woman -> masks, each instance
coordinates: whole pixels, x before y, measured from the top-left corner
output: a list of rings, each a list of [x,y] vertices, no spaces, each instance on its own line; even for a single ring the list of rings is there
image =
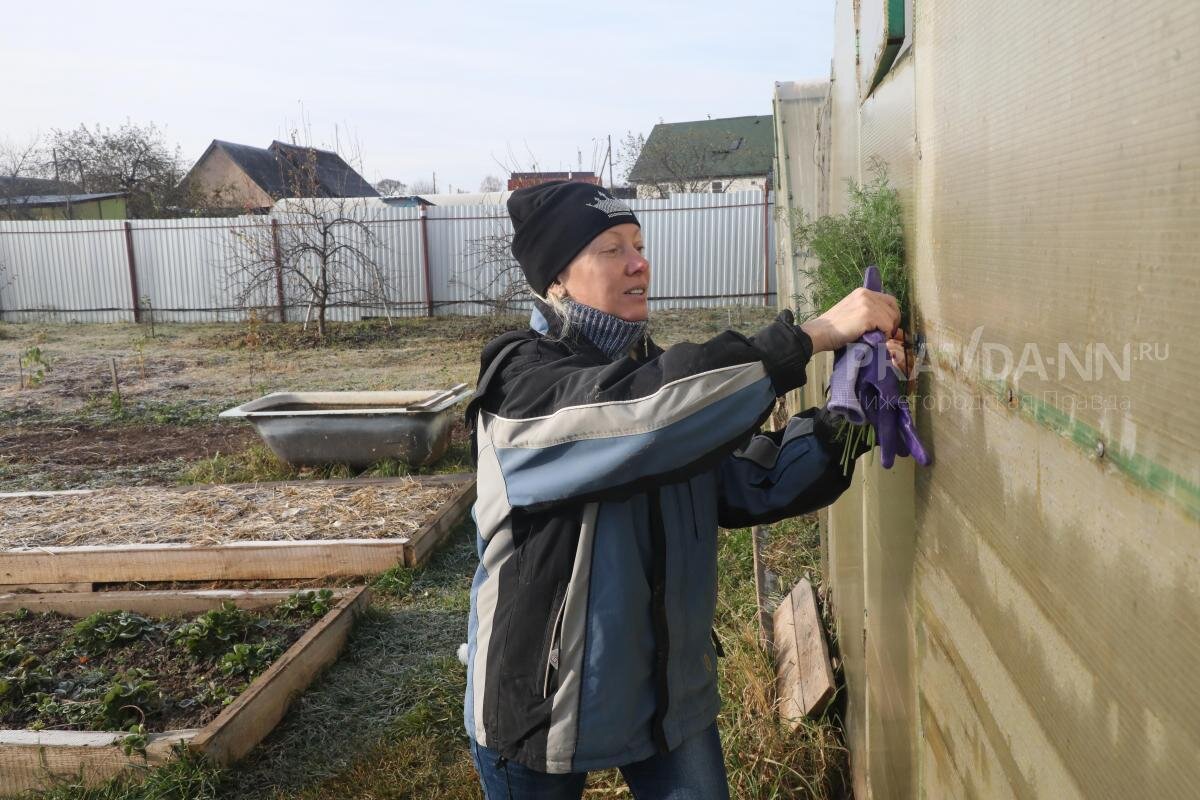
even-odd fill
[[[841,446],[821,409],[794,416],[782,432],[757,433],[779,397],[805,383],[805,367],[812,353],[839,347],[870,329],[894,332],[900,315],[891,297],[859,289],[820,318],[797,328],[788,312],[750,338],[728,331],[702,344],[681,343],[663,351],[646,336],[650,274],[637,218],[626,205],[593,185],[559,182],[515,191],[507,204],[514,224],[513,253],[539,299],[531,330],[502,335],[484,348],[476,394],[467,410],[478,466],[478,498],[474,509],[480,562],[471,591],[465,724],[487,798],[579,798],[589,770],[618,767],[637,798],[726,798],[728,791],[717,730],[716,638],[711,629],[716,599],[717,528],[766,523],[831,504],[849,483],[839,464]]]

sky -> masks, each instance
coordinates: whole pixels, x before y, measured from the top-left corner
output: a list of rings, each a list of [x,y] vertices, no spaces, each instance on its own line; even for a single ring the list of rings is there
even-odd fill
[[[482,178],[518,169],[559,170],[600,167],[610,134],[615,148],[628,131],[648,134],[655,123],[770,113],[774,81],[829,79],[835,0],[650,2],[457,2],[450,0],[371,2],[146,2],[131,0],[118,4],[69,2],[8,4],[0,34],[0,143],[24,145],[37,135],[86,123],[114,127],[125,121],[156,124],[191,164],[214,138],[265,147],[275,138],[337,149],[371,181],[437,179],[438,189],[477,191]]]

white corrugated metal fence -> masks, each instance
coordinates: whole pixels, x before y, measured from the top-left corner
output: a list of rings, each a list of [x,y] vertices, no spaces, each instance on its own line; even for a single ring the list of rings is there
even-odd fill
[[[129,321],[135,318],[135,302],[158,321],[198,322],[242,319],[250,307],[278,310],[281,295],[289,320],[306,316],[310,293],[300,275],[284,269],[282,287],[275,281],[270,256],[274,236],[279,236],[284,252],[302,236],[312,236],[301,216],[286,214],[229,218],[111,221],[0,221],[0,319],[92,322]],[[367,224],[369,237],[354,225],[339,226],[334,235],[367,253],[375,268],[354,267],[344,272],[345,291],[333,298],[328,317],[338,320],[434,313],[477,314],[491,312],[502,267],[483,256],[487,239],[511,234],[511,224],[503,205],[414,208],[355,209],[352,217]],[[668,200],[630,200],[643,228],[652,270],[652,300],[657,308],[737,304],[774,304],[775,203],[758,192],[674,195]],[[311,275],[316,262],[310,254],[303,270]]]

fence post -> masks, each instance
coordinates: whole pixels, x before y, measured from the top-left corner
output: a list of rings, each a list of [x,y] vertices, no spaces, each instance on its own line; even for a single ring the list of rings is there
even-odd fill
[[[770,173],[764,181],[763,186],[763,226],[764,248],[764,279],[763,290],[764,306],[770,307],[770,273],[772,268],[770,247],[769,224],[770,215],[768,197],[769,199],[769,191]]]
[[[286,322],[286,311],[283,280],[282,252],[280,240],[280,228],[278,219],[272,217],[271,222],[275,276],[277,307],[279,322]]]
[[[424,275],[427,314],[428,318],[434,316],[429,253],[429,245],[426,208],[422,205],[419,210],[421,244],[422,248],[422,260]]]
[[[131,223],[125,220],[124,228],[129,276],[129,280],[132,297],[133,318],[135,323],[141,323],[141,306],[136,267]]]

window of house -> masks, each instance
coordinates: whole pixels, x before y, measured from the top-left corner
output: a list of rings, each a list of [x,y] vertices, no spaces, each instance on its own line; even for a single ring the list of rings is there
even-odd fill
[[[721,193],[723,190],[723,181],[713,181],[711,185],[711,189],[712,193]]]

